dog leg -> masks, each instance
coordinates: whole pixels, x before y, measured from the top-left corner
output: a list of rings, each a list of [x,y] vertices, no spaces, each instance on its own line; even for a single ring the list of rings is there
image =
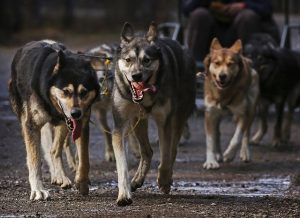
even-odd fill
[[[173,169],[173,165],[175,161],[177,152],[177,148],[183,131],[184,126],[184,122],[177,121],[178,117],[173,116],[169,122],[170,123],[158,123],[159,144],[160,150],[160,164],[158,168],[158,176],[157,180],[159,188],[163,193],[168,194],[170,191],[173,180],[172,179]]]
[[[77,188],[82,195],[88,195],[89,191],[89,187],[88,186],[90,182],[89,181],[89,177],[88,177],[90,165],[89,162],[89,126],[90,112],[87,112],[85,117],[83,118],[82,119],[82,129],[80,137],[75,141],[78,157],[78,166],[76,172],[75,179],[75,183]]]
[[[111,130],[107,122],[107,113],[105,109],[99,108],[101,109],[94,109],[94,112],[97,118],[99,124],[100,130],[103,134],[105,139],[105,160],[110,162],[115,161],[115,158],[112,145],[112,141]]]
[[[282,139],[284,143],[288,143],[290,139],[291,127],[291,125],[293,118],[294,111],[297,105],[297,100],[299,99],[300,93],[300,86],[299,84],[289,96],[287,101],[288,105],[288,111],[285,115],[284,122],[282,130]]]
[[[148,121],[145,119],[140,121],[139,125],[135,128],[135,135],[137,138],[139,142],[140,147],[139,149],[141,158],[140,159],[138,170],[136,172],[131,182],[131,190],[134,191],[138,188],[142,186],[147,173],[149,170],[153,153],[149,140],[148,135]]]
[[[53,184],[59,185],[63,188],[70,188],[72,183],[71,183],[70,179],[66,176],[63,166],[62,159],[62,152],[63,146],[65,141],[68,136],[68,130],[65,124],[66,123],[63,123],[59,125],[54,127],[54,138],[52,147],[51,152],[52,159],[54,167],[55,173],[54,172],[54,177],[52,177],[51,182]]]
[[[112,138],[112,142],[115,156],[116,158],[116,162],[118,177],[118,185],[119,191],[118,195],[117,204],[120,206],[124,206],[129,205],[132,203],[130,187],[129,178],[127,159],[127,153],[124,142],[123,137],[123,132],[120,130],[123,128],[115,128],[113,132]]]
[[[135,133],[131,133],[133,134],[129,134],[128,139],[128,141],[129,147],[131,151],[137,159],[140,159],[141,157],[140,144],[137,137]]]
[[[242,141],[241,146],[240,155],[240,159],[244,162],[249,162],[251,158],[249,147],[249,126],[243,133]]]
[[[27,114],[26,118],[24,114],[22,115],[21,116],[21,122],[22,134],[23,134],[26,147],[27,157],[27,165],[29,172],[29,182],[31,187],[31,191],[30,200],[44,200],[49,198],[49,194],[47,190],[44,189],[42,182],[41,164],[40,149],[39,144],[40,146],[40,129],[39,129],[33,124],[31,120],[25,119],[29,117],[28,116]]]
[[[207,148],[206,153],[206,161],[203,165],[203,168],[208,169],[215,169],[219,168],[219,164],[217,158],[217,157],[221,160],[222,158],[220,146],[220,135],[219,128],[221,116],[221,111],[220,113],[217,109],[212,111],[206,111],[205,114],[205,122],[206,140],[206,144]]]
[[[54,176],[55,172],[54,167],[52,162],[51,153],[50,155],[51,148],[53,141],[52,126],[50,123],[46,123],[41,129],[41,143],[45,159],[49,168],[50,173],[51,177],[51,181]]]
[[[180,142],[180,144],[184,144],[188,142],[191,136],[191,135],[188,122],[187,120],[184,126],[183,132]]]
[[[70,134],[68,134],[64,141],[64,143],[63,147],[65,152],[68,165],[70,169],[74,172],[76,172],[77,164],[72,151],[71,149]]]
[[[276,147],[280,146],[282,142],[281,137],[282,122],[283,118],[284,106],[284,100],[280,100],[282,101],[276,103],[275,105],[276,111],[276,119],[274,129],[274,135],[272,141],[272,147]]]
[[[264,100],[260,100],[259,109],[259,127],[257,131],[251,139],[250,143],[253,144],[259,144],[263,137],[267,131],[268,126],[267,123],[268,112],[269,108],[269,104],[268,103],[263,101]]]
[[[244,131],[245,131],[243,127],[244,123],[243,118],[239,117],[237,121],[237,124],[235,132],[230,142],[228,147],[225,151],[223,155],[224,157],[224,161],[227,162],[231,162],[234,158],[239,147],[242,139],[243,134],[244,136]]]

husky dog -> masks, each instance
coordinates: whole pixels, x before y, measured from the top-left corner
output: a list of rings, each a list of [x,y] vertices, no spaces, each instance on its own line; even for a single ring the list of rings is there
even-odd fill
[[[92,116],[95,116],[97,125],[104,136],[105,146],[105,152],[104,156],[106,161],[115,161],[115,158],[113,150],[112,143],[111,129],[108,123],[108,115],[111,111],[111,95],[113,87],[114,76],[115,62],[114,58],[117,51],[118,46],[115,42],[110,44],[102,44],[94,48],[90,49],[83,53],[79,52],[77,53],[90,57],[92,66],[95,70],[97,75],[97,80],[100,86],[99,92],[100,96],[95,102],[92,107]],[[74,156],[71,150],[70,145],[71,141],[67,138],[64,145],[64,149],[66,154],[67,161],[70,168],[74,171],[76,171],[77,160]],[[134,155],[138,158],[140,157],[138,143],[136,138],[133,133],[128,136],[130,147]]]
[[[157,182],[160,189],[163,193],[169,193],[172,182],[172,178],[173,164],[176,157],[177,147],[187,119],[192,112],[194,108],[196,88],[195,75],[195,69],[193,60],[187,52],[183,50],[178,42],[168,39],[159,39],[157,36],[157,29],[154,23],[151,24],[147,33],[143,36],[135,35],[133,27],[129,23],[125,23],[121,35],[121,42],[116,63],[115,78],[113,93],[113,116],[115,125],[112,138],[117,167],[119,192],[117,202],[118,205],[124,206],[132,203],[131,192],[142,186],[146,175],[149,169],[153,153],[148,136],[148,117],[152,116],[157,125],[158,129],[160,152],[160,164],[158,170]],[[128,131],[134,131],[140,145],[140,151],[141,155],[140,162],[138,169],[130,184],[127,163],[127,154],[124,141]]]
[[[114,75],[114,63],[113,59],[117,50],[118,46],[113,44],[107,45],[109,44],[103,44],[87,51],[87,54],[104,57],[102,58],[92,58],[92,65],[95,70],[97,74],[97,78],[101,88],[100,91],[101,98],[97,101],[95,103],[92,108],[92,111],[95,116],[101,131],[104,135],[105,141],[105,160],[110,161],[115,161],[112,145],[111,129],[110,128],[107,121],[107,113],[111,111],[111,96],[113,85]]]
[[[20,122],[23,136],[25,142],[27,155],[27,164],[29,172],[29,181],[31,188],[30,200],[37,200],[47,199],[49,195],[48,191],[43,187],[41,169],[40,142],[45,150],[45,158],[50,168],[52,182],[62,186],[64,188],[70,187],[71,183],[69,179],[65,174],[62,163],[61,154],[63,145],[68,135],[68,129],[71,130],[72,137],[77,146],[78,158],[79,159],[75,179],[75,183],[81,194],[86,195],[89,191],[88,187],[89,159],[88,153],[89,135],[89,124],[91,108],[92,104],[98,96],[99,90],[96,74],[89,61],[84,58],[65,49],[65,47],[55,42],[47,40],[48,41],[34,41],[27,44],[18,50],[13,60],[12,65],[11,80],[9,84],[9,93],[11,105]],[[53,143],[52,140],[52,127],[53,129]]]
[[[215,37],[211,43],[210,52],[205,59],[205,72],[206,76],[204,85],[205,117],[205,124],[207,151],[206,160],[203,167],[207,169],[219,168],[219,162],[223,159],[221,154],[219,125],[222,115],[227,112],[231,112],[234,116],[237,124],[236,130],[232,138],[228,147],[224,153],[224,161],[228,162],[233,160],[237,151],[241,144],[240,158],[244,161],[250,161],[249,142],[250,127],[255,114],[255,110],[259,92],[258,76],[255,70],[251,69],[249,60],[243,57],[241,53],[242,47],[241,41],[237,40],[231,48],[223,48]]]

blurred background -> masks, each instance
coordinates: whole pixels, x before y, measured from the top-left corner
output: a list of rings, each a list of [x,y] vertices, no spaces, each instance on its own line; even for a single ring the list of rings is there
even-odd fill
[[[21,44],[29,40],[45,38],[45,37],[64,41],[65,38],[86,35],[85,41],[90,39],[97,38],[96,36],[101,35],[98,40],[111,41],[118,39],[118,35],[123,24],[126,21],[132,22],[137,29],[143,29],[153,20],[158,23],[180,21],[184,26],[184,21],[183,17],[179,11],[180,0],[79,0],[0,0],[0,43],[4,45]],[[288,10],[289,18],[289,22],[299,22],[300,3],[299,0],[290,0],[286,9],[285,0],[272,0],[274,11],[274,18],[281,29],[285,21],[284,11]]]

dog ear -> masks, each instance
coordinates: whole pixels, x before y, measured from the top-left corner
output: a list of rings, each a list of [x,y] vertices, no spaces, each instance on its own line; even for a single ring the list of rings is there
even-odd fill
[[[238,40],[236,40],[234,44],[231,46],[230,50],[234,51],[232,52],[241,53],[242,51],[242,42],[239,38]]]
[[[207,55],[204,60],[203,62],[204,66],[204,73],[205,75],[209,75],[209,67],[211,59],[210,55]]]
[[[132,26],[132,25],[127,22],[126,22],[123,27],[121,34],[121,42],[124,43],[128,43],[133,40],[134,36],[134,30]]]
[[[61,67],[63,64],[65,58],[64,56],[64,52],[61,50],[59,50],[57,54],[57,61],[53,71],[54,73],[58,72],[58,71]]]
[[[157,34],[158,36],[157,31],[157,27],[156,23],[152,21],[149,27],[148,31],[146,35],[147,40],[150,42],[155,41],[157,38]]]
[[[211,51],[214,50],[218,50],[222,49],[222,47],[218,39],[216,37],[214,38],[213,39],[211,43],[210,49]]]

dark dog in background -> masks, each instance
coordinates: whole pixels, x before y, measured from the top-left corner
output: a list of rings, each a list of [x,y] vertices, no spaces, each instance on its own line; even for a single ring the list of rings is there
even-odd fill
[[[143,36],[136,35],[131,25],[126,23],[123,28],[121,35],[121,39],[120,50],[116,61],[115,80],[113,92],[113,114],[115,126],[112,138],[117,167],[119,192],[117,202],[118,205],[126,206],[132,203],[131,192],[142,186],[145,178],[150,166],[153,153],[148,136],[148,117],[152,116],[158,127],[160,154],[160,162],[157,180],[160,190],[165,193],[169,193],[172,182],[173,166],[176,156],[178,144],[186,122],[194,108],[196,88],[195,75],[195,69],[193,60],[186,50],[183,50],[178,42],[168,39],[159,39],[158,36],[156,25],[152,23],[149,28],[148,32]],[[132,180],[130,186],[127,162],[127,154],[124,139],[127,131],[133,131],[139,141],[141,157],[139,167]]]
[[[62,163],[61,153],[65,139],[68,138],[68,127],[72,132],[72,137],[76,144],[78,155],[78,167],[76,171],[75,183],[81,194],[88,194],[89,172],[89,158],[88,154],[89,134],[89,123],[92,104],[98,96],[99,90],[96,74],[91,65],[90,61],[67,50],[61,44],[48,40],[31,42],[19,49],[14,57],[12,64],[11,80],[9,84],[9,95],[12,108],[16,114],[20,122],[23,136],[25,142],[27,155],[27,164],[29,172],[29,181],[31,188],[30,200],[36,200],[47,199],[49,195],[48,191],[44,189],[42,182],[40,147],[41,141],[44,151],[46,160],[49,166],[51,174],[51,181],[66,188],[70,186],[71,182],[65,174]]]
[[[252,38],[245,47],[245,55],[251,58],[253,62],[253,66],[258,72],[260,79],[260,88],[259,113],[260,122],[258,131],[257,131],[250,141],[254,144],[258,144],[261,140],[267,130],[267,122],[269,107],[271,104],[275,104],[276,116],[275,120],[274,133],[272,141],[272,146],[278,146],[289,141],[291,122],[294,110],[297,104],[297,99],[300,92],[300,54],[285,48],[279,48],[277,43],[269,35],[261,34],[262,35],[257,35]],[[287,102],[288,104],[288,110],[285,121],[283,126],[284,108]]]

